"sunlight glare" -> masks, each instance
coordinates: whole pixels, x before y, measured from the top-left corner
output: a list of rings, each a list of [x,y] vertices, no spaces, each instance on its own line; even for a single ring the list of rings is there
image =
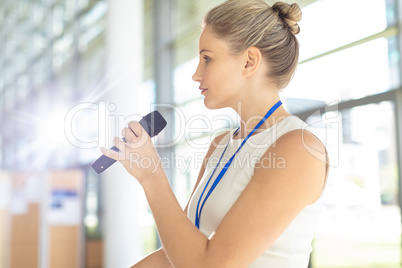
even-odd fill
[[[64,120],[65,114],[63,113],[55,113],[42,123],[42,126],[39,127],[39,136],[41,140],[42,140],[51,147],[55,147],[60,145],[64,143],[66,139],[64,132]]]

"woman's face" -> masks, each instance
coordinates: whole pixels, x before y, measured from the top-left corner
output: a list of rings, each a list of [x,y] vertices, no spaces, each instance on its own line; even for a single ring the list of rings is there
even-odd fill
[[[235,108],[239,99],[243,83],[243,68],[246,64],[246,61],[242,53],[234,54],[231,50],[227,42],[216,37],[209,25],[207,25],[204,29],[200,37],[199,44],[199,56],[200,60],[196,71],[192,78],[195,81],[200,83],[201,94],[205,97],[204,102],[205,106],[210,109],[215,109],[227,107]]]

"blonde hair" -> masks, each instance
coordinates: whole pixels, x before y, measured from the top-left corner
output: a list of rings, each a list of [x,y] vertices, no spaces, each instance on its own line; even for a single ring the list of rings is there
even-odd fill
[[[269,71],[268,76],[274,79],[279,90],[286,87],[292,77],[297,66],[299,54],[299,44],[295,35],[299,33],[300,29],[298,23],[301,19],[301,12],[300,7],[296,4],[289,4],[282,2],[276,2],[272,7],[262,0],[229,0],[212,9],[204,16],[204,25],[210,25],[215,34],[229,43],[234,53],[238,53],[243,51],[250,47],[257,47],[261,52],[264,58],[269,64]]]

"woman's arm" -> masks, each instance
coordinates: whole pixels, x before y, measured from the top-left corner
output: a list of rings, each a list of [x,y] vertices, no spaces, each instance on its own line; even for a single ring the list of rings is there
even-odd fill
[[[144,180],[142,184],[155,219],[164,248],[175,267],[180,268],[217,267],[222,268],[247,267],[273,243],[304,207],[316,201],[322,193],[325,175],[325,161],[316,158],[306,151],[305,146],[314,147],[319,151],[323,151],[323,146],[311,135],[294,131],[279,138],[276,145],[267,150],[263,157],[267,159],[274,157],[282,157],[285,161],[286,168],[268,168],[263,165],[257,166],[253,177],[250,182],[234,205],[225,216],[212,237],[206,238],[179,209],[165,177],[159,177],[152,180]]]
[[[152,267],[159,268],[169,268],[173,267],[163,248],[161,248],[156,251],[148,255],[139,262],[132,266],[131,268],[147,268]],[[200,181],[204,174],[207,163],[209,158],[215,149],[217,145],[226,134],[226,132],[216,137],[212,142],[203,160],[203,162],[194,187],[187,204],[184,210],[184,213],[187,214],[188,205],[190,200]]]
[[[325,159],[318,159],[305,149],[313,148],[317,151],[325,151],[323,145],[310,132],[298,130],[287,133],[278,139],[275,146],[271,146],[265,153],[263,158],[282,157],[285,161],[285,168],[276,168],[257,164],[252,179],[238,199],[222,220],[213,236],[207,238],[197,229],[182,210],[173,193],[164,172],[159,170],[150,174],[148,169],[138,169],[131,167],[128,162],[121,161],[128,170],[142,185],[153,214],[164,249],[173,265],[177,268],[220,267],[247,267],[271,245],[304,207],[316,201],[322,193],[325,177]],[[129,157],[130,153],[141,153],[141,157],[156,157],[146,146],[140,150],[128,149],[122,153]],[[134,133],[140,133],[142,126],[132,125]],[[128,134],[125,139],[135,144],[137,140]],[[118,159],[118,155],[108,151],[107,156]],[[125,145],[117,142],[116,146]]]
[[[161,248],[156,251],[151,253],[139,262],[132,266],[130,267],[133,268],[147,268],[151,267],[158,268],[174,268],[166,255],[166,254],[163,248]]]

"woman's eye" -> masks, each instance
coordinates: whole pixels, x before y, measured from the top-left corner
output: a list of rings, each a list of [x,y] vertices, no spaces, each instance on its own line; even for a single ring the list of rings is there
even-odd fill
[[[211,60],[210,59],[209,57],[204,57],[205,63],[207,63]]]

